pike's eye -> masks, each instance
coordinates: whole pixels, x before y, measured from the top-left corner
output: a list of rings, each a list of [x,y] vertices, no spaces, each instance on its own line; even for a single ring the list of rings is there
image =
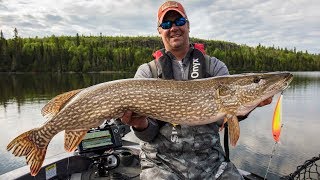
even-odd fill
[[[259,83],[261,79],[260,77],[255,77],[253,81],[255,83]]]

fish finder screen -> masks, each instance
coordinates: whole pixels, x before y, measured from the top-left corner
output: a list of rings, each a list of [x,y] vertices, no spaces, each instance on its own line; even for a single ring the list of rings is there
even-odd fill
[[[112,136],[109,130],[104,130],[106,131],[100,131],[87,133],[83,140],[82,141],[82,146],[83,150],[105,146],[111,145],[113,144],[112,140]]]

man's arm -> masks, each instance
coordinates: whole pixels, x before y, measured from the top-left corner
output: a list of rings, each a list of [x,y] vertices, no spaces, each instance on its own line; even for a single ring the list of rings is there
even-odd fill
[[[207,71],[210,75],[212,77],[218,76],[229,75],[229,72],[227,66],[223,62],[218,59],[214,57],[210,57],[209,60],[209,62],[207,64]]]

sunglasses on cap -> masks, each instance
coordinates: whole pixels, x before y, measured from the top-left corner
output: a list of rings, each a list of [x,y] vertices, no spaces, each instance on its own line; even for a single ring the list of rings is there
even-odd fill
[[[158,26],[161,27],[163,29],[170,29],[172,27],[173,23],[177,26],[181,26],[185,25],[188,20],[186,18],[182,17],[178,18],[176,20],[172,21],[166,20],[168,21],[164,21]]]

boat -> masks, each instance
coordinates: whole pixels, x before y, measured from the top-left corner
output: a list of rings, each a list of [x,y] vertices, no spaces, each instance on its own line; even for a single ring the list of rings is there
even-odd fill
[[[105,123],[103,127],[94,128],[90,130],[80,144],[74,153],[64,153],[48,158],[46,158],[39,172],[35,177],[31,176],[29,167],[28,165],[11,171],[1,175],[0,179],[10,179],[25,180],[44,179],[48,180],[55,179],[81,180],[100,179],[125,180],[129,179],[138,180],[141,172],[139,157],[140,148],[139,143],[123,139],[124,136],[131,131],[129,126],[123,124],[118,121],[114,121],[110,124]],[[240,174],[247,180],[260,180],[265,178],[258,175],[239,169]],[[286,179],[292,179],[289,175]]]

